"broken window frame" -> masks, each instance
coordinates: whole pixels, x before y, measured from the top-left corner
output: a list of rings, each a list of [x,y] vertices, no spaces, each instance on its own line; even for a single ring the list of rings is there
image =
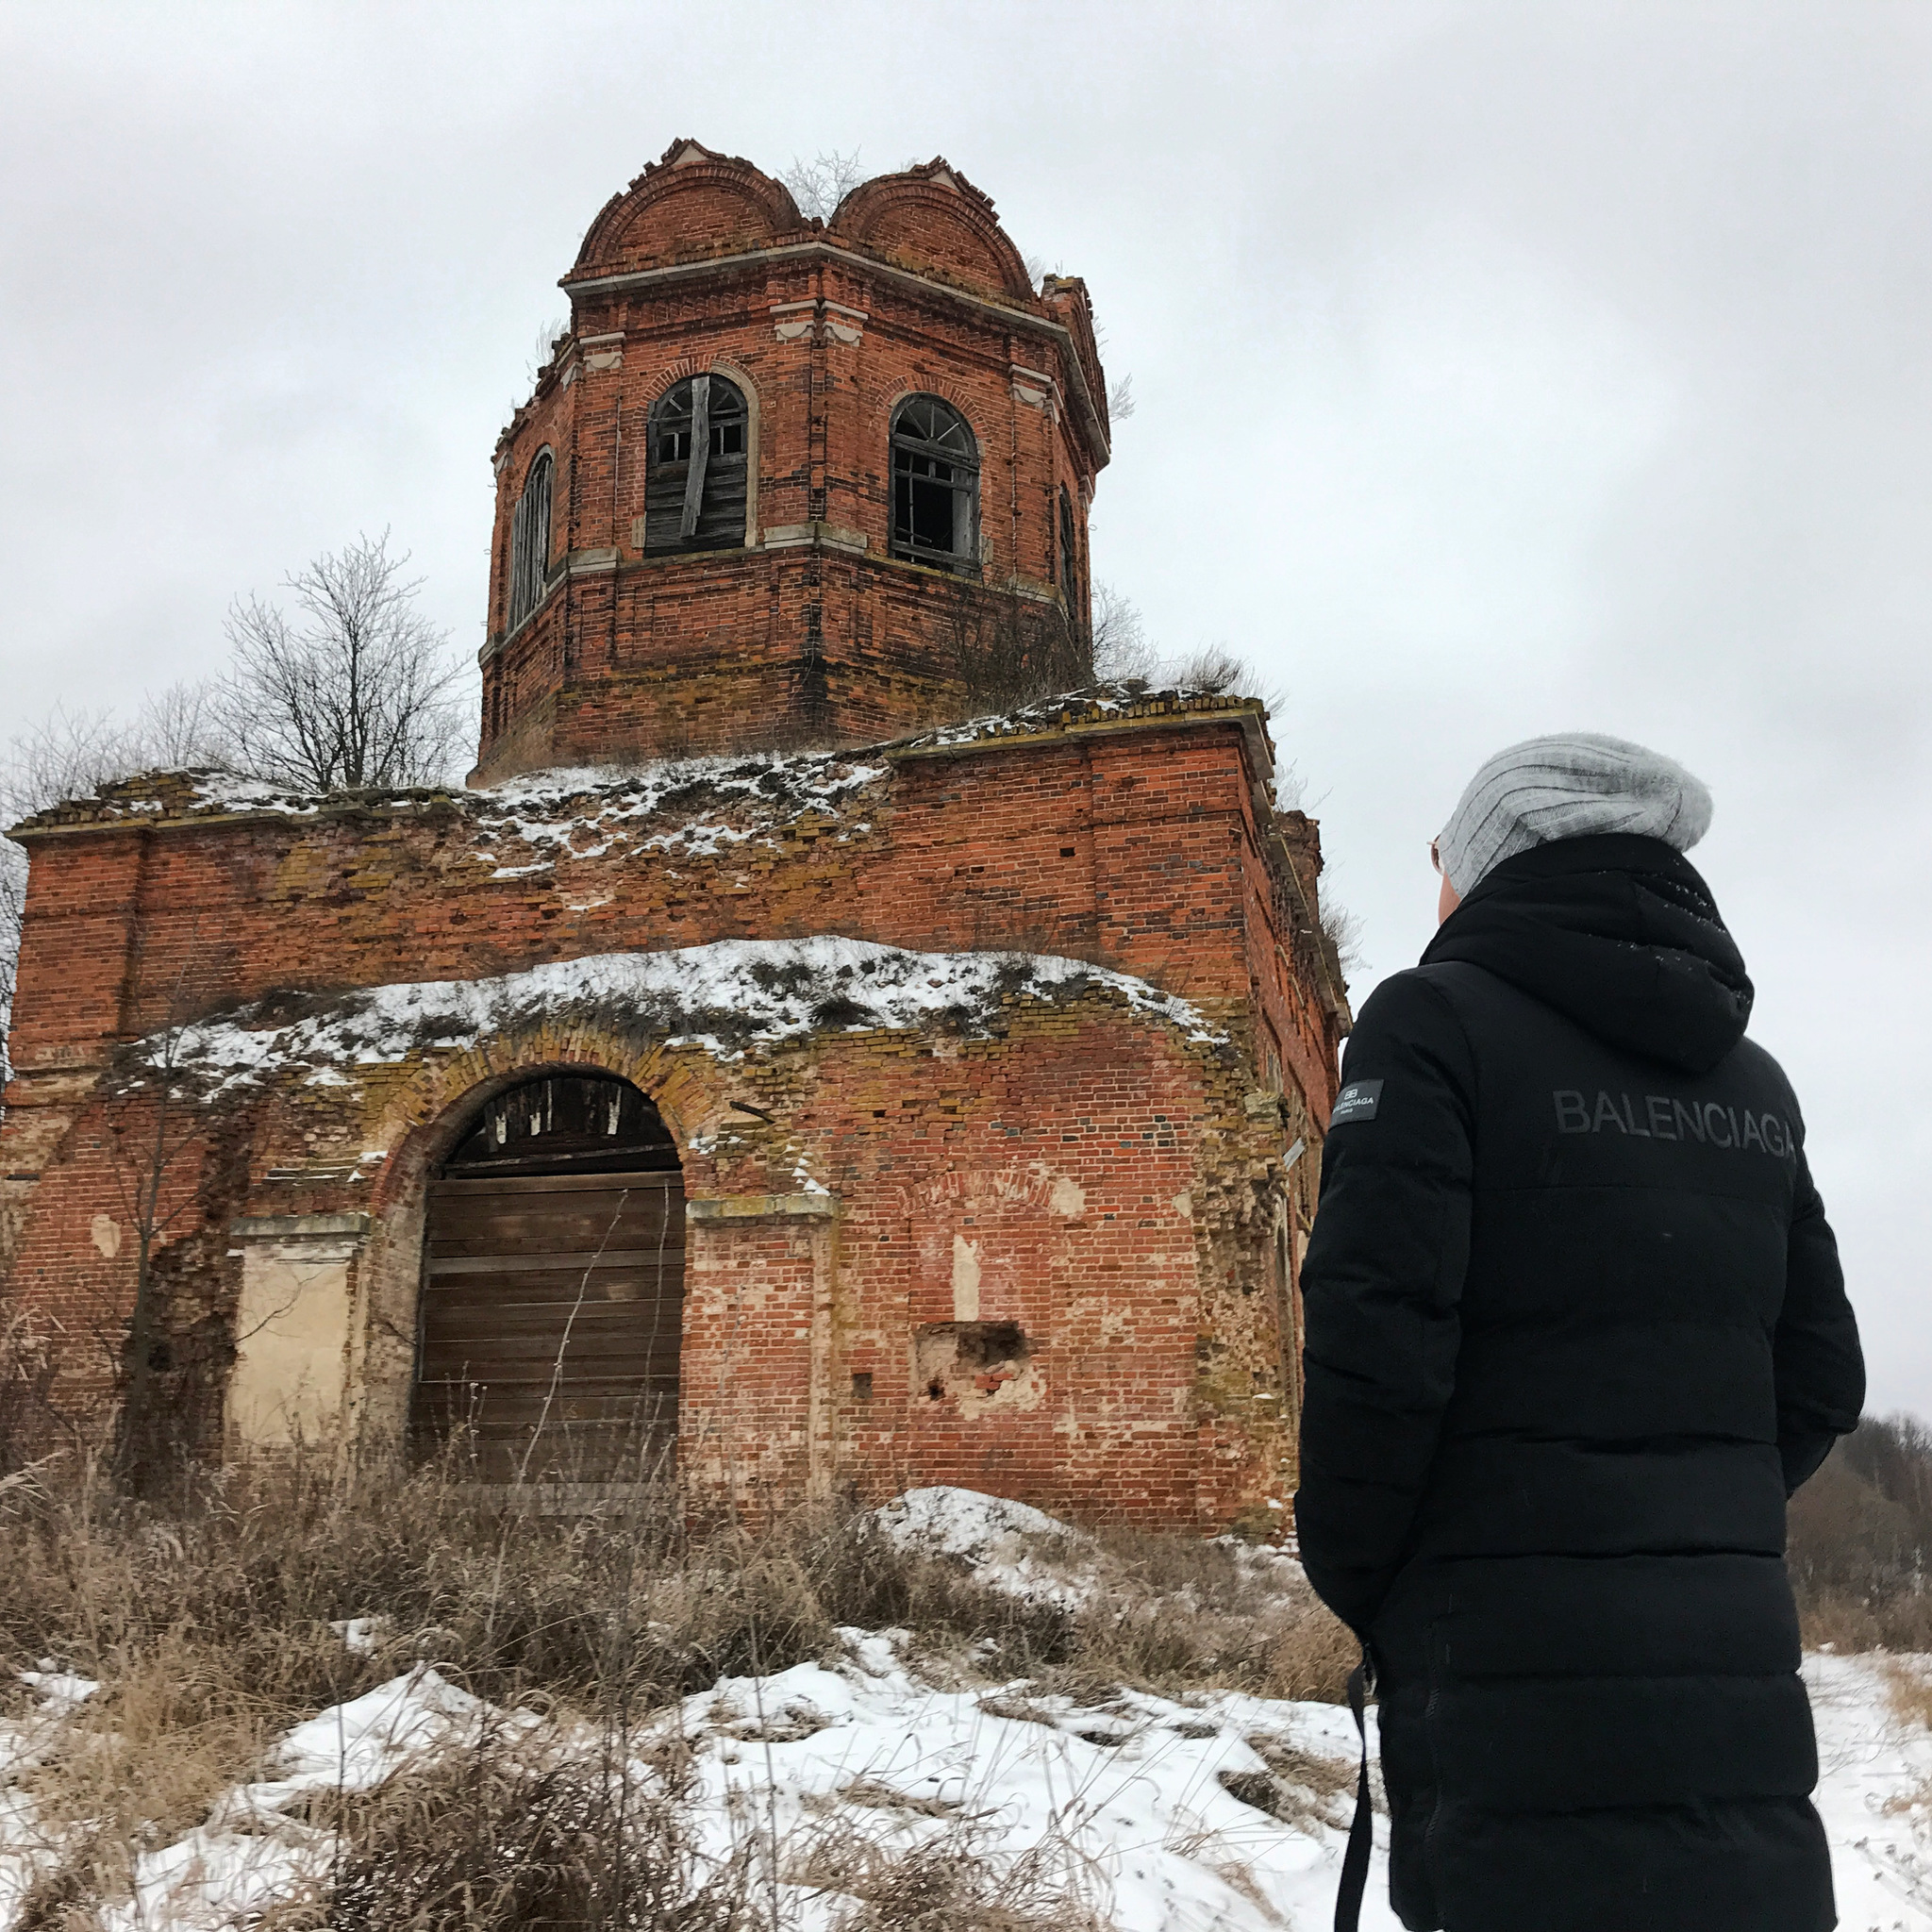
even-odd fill
[[[751,415],[748,396],[733,379],[712,370],[673,383],[651,406],[648,417],[645,467],[645,553],[662,555],[741,547],[746,543]]]
[[[1079,623],[1080,606],[1076,528],[1070,491],[1063,484],[1059,489],[1058,514],[1059,566],[1060,586],[1068,623],[1083,629]]]
[[[979,575],[979,451],[976,438],[963,415],[940,396],[924,393],[905,397],[894,410],[891,430],[891,553],[894,558],[963,575]],[[932,540],[935,502],[944,502],[950,509],[950,541],[943,547]]]
[[[551,511],[555,465],[553,453],[547,446],[541,450],[531,464],[512,517],[508,600],[505,631],[514,630],[541,603],[548,573],[551,534]]]

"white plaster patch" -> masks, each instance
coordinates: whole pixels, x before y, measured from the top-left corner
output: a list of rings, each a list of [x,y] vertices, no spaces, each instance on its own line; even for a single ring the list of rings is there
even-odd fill
[[[958,1233],[954,1237],[952,1279],[954,1310],[954,1320],[958,1322],[976,1322],[980,1320],[980,1267],[978,1246]]]
[[[1191,1218],[1192,1214],[1192,1204],[1191,1194],[1184,1191],[1173,1197],[1171,1205],[1175,1213],[1184,1218]]]
[[[104,1257],[112,1258],[118,1255],[122,1242],[122,1233],[119,1224],[106,1213],[98,1213],[92,1218],[91,1235],[93,1245]]]
[[[1054,1180],[1049,1196],[1049,1205],[1056,1213],[1071,1218],[1080,1215],[1085,1209],[1085,1190],[1070,1176],[1060,1175]]]
[[[349,1260],[356,1245],[346,1241],[251,1242],[245,1253],[237,1319],[237,1355],[228,1392],[228,1422],[241,1445],[277,1448],[332,1442],[341,1423],[350,1324]]]

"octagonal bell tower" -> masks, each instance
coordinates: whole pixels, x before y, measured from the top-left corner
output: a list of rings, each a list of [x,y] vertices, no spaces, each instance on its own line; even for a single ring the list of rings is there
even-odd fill
[[[786,188],[746,162],[681,139],[596,217],[568,276],[572,325],[500,441],[477,784],[545,766],[629,762],[661,756],[887,738],[1090,675],[1087,511],[1109,450],[1104,380],[1083,283],[1051,276],[1037,291],[988,199],[941,159],[858,187],[826,223],[802,217]]]

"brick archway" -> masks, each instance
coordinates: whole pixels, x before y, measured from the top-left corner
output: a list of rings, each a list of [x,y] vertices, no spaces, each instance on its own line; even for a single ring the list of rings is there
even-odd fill
[[[598,1069],[551,1069],[500,1088],[466,1115],[456,1140],[427,1174],[408,1429],[415,1456],[449,1454],[481,1481],[593,1484],[647,1479],[667,1469],[675,1441],[679,1392],[685,1247],[684,1181],[675,1145],[656,1106],[630,1081]]]

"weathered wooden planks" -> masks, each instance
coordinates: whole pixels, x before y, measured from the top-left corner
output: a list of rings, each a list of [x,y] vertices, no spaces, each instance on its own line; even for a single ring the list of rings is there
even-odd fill
[[[429,1191],[411,1435],[419,1452],[434,1452],[457,1432],[486,1480],[515,1474],[602,1481],[662,1455],[675,1424],[682,1323],[684,1207],[680,1174],[650,1171],[635,1174],[471,1175],[434,1181]]]

